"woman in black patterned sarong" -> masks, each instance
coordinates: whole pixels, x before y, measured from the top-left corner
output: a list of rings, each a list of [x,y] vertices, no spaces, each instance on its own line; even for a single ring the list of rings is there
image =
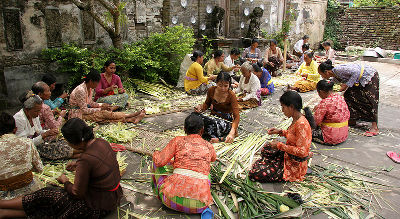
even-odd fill
[[[231,76],[226,72],[222,72],[218,74],[216,81],[217,86],[212,87],[208,89],[206,100],[203,104],[197,106],[195,110],[200,113],[210,108],[212,117],[202,115],[204,122],[204,131],[203,138],[212,142],[224,141],[228,143],[231,143],[237,135],[237,130],[240,118],[239,113],[239,108],[237,98],[234,92],[230,90],[231,84]]]

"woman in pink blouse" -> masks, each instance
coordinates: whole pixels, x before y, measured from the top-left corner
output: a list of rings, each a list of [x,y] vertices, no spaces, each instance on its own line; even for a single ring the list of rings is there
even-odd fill
[[[347,105],[343,97],[338,94],[333,92],[333,87],[334,83],[331,81],[322,80],[317,83],[317,89],[318,93],[322,100],[314,109],[314,117],[317,127],[317,128],[313,130],[313,141],[324,144],[331,145],[336,145],[343,142],[347,139],[348,135],[348,121],[350,117],[350,113]]]
[[[93,93],[93,89],[97,87],[101,79],[100,74],[95,70],[91,70],[91,72],[84,77],[84,82],[73,90],[70,96],[70,100],[69,102],[72,108],[69,114],[69,118],[75,118],[75,117],[96,122],[127,122],[138,123],[144,118],[145,114],[145,110],[139,111],[134,113],[126,114],[122,112],[112,112],[120,107],[116,106],[112,106],[108,104],[104,103],[98,103],[93,101],[92,97]]]
[[[115,105],[121,108],[125,107],[129,98],[130,97],[126,94],[119,76],[115,74],[116,70],[116,66],[115,61],[109,60],[104,63],[104,73],[101,73],[101,78],[99,83],[95,90],[96,92],[94,100],[99,103],[105,103]]]

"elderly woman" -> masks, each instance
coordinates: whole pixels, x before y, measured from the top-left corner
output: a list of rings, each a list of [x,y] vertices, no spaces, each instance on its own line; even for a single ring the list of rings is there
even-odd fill
[[[65,98],[69,97],[68,96],[68,94],[64,92],[62,95],[53,100],[49,99],[44,100],[44,103],[48,105],[53,110],[60,107],[63,103]],[[51,93],[55,88],[56,83],[56,79],[54,75],[50,74],[47,74],[42,77],[42,81],[47,84],[50,88]]]
[[[208,88],[209,88],[216,85],[212,81],[217,77],[213,75],[209,77],[204,77],[203,73],[203,69],[201,65],[203,62],[204,56],[203,58],[203,53],[199,51],[194,51],[192,56],[191,59],[193,62],[190,66],[186,73],[185,79],[184,80],[184,84],[185,90],[188,94],[193,95],[202,95],[207,93]]]
[[[319,80],[320,80],[320,76],[318,72],[318,64],[313,59],[314,53],[312,52],[306,52],[304,55],[304,61],[296,72],[296,74],[302,76],[303,78],[302,80],[296,81],[294,85],[292,86],[288,85],[288,89],[295,90],[301,92],[306,92],[316,90],[316,86]]]
[[[0,218],[6,217],[51,218],[100,218],[105,216],[110,212],[117,209],[117,207],[123,194],[120,185],[120,174],[119,167],[116,156],[108,142],[102,139],[95,139],[92,128],[88,127],[85,122],[77,118],[69,120],[63,127],[62,130],[63,135],[73,149],[84,151],[78,160],[67,165],[67,170],[71,171],[75,171],[74,183],[70,182],[68,178],[63,174],[57,178],[58,183],[65,185],[62,187],[47,187],[30,194],[7,201],[3,200],[0,201]]]
[[[251,46],[245,49],[243,53],[242,54],[242,58],[248,60],[246,61],[254,62],[252,63],[258,62],[262,60],[262,57],[260,49],[258,48],[259,44],[259,40],[255,38],[254,38],[251,43]]]
[[[196,107],[195,110],[200,113],[210,108],[212,117],[202,115],[204,122],[204,132],[202,136],[203,138],[212,142],[224,141],[228,143],[232,143],[237,134],[237,130],[240,119],[238,103],[237,98],[234,92],[230,90],[232,82],[230,75],[226,72],[221,72],[217,77],[216,82],[216,86],[212,87],[208,90],[206,99],[204,103]]]
[[[92,95],[93,91],[98,85],[101,79],[100,74],[95,70],[91,70],[91,72],[84,77],[84,82],[73,90],[70,96],[70,104],[74,109],[71,110],[69,114],[69,118],[81,118],[92,121],[97,122],[128,122],[137,123],[141,121],[145,115],[145,111],[143,110],[135,113],[127,114],[120,112],[111,112],[119,108],[118,106],[111,106],[105,103],[101,104],[97,103],[92,100]]]
[[[40,148],[40,155],[44,158],[53,160],[66,158],[77,157],[80,151],[75,151],[70,147],[67,144],[64,140],[57,140],[54,136],[46,139],[47,142],[45,142],[41,145],[37,147]],[[41,123],[41,127],[44,129],[55,129],[60,130],[64,118],[67,112],[64,110],[59,113],[58,119],[55,119],[53,112],[49,106],[43,103],[41,110],[39,114],[39,118]],[[42,100],[47,100],[50,98],[51,94],[49,86],[43,82],[37,82],[32,86],[32,90],[34,94],[38,95]]]
[[[258,77],[252,73],[254,70],[251,63],[250,62],[246,62],[242,64],[241,69],[242,75],[239,82],[234,85],[237,88],[233,91],[238,94],[239,94],[238,99],[238,103],[240,111],[241,110],[253,108],[257,107],[261,105],[261,88],[260,81]]]
[[[120,108],[124,108],[126,106],[129,96],[126,94],[119,76],[115,74],[116,70],[116,65],[114,61],[109,60],[104,63],[104,73],[100,74],[101,78],[95,90],[96,92],[94,100],[100,103],[105,103],[117,106]]]
[[[66,115],[66,110],[62,110],[59,114],[59,116],[56,120],[50,106],[46,104],[43,104],[39,116],[41,123],[42,128],[47,129],[58,129],[61,127],[63,120]],[[50,98],[51,94],[50,87],[45,83],[41,81],[36,83],[32,86],[32,91],[34,94],[39,96],[43,101],[51,99]]]
[[[34,180],[32,171],[39,172],[43,171],[43,166],[36,148],[30,139],[17,137],[15,134],[16,130],[15,119],[10,115],[4,112],[0,114],[0,165],[1,163],[0,172],[0,200],[6,200],[14,198],[18,196],[30,193],[39,189],[39,184]]]
[[[59,133],[58,129],[43,130],[40,123],[39,115],[41,111],[42,107],[43,101],[39,96],[35,95],[32,91],[28,91],[21,95],[20,100],[23,104],[23,108],[13,116],[16,122],[17,129],[16,134],[19,137],[25,137],[33,139],[34,146],[37,146],[40,153],[40,148],[38,146],[44,143],[44,139],[48,137],[55,136]]]
[[[379,131],[377,123],[378,123],[379,86],[379,75],[376,69],[368,65],[356,63],[351,63],[333,66],[331,60],[327,60],[319,65],[318,70],[319,74],[325,79],[333,77],[335,82],[342,83],[340,91],[345,91],[344,98],[348,106],[350,113],[349,126],[356,125],[356,120],[363,120],[372,123],[370,129],[364,133],[364,135],[370,137],[378,135]]]
[[[270,72],[273,77],[279,76],[277,73],[278,68],[279,69],[283,62],[284,61],[282,53],[280,48],[278,47],[277,46],[277,42],[275,39],[271,39],[273,40],[270,40],[270,45],[268,49],[266,51],[264,57],[264,64],[266,65],[266,69]]]
[[[35,145],[40,155],[45,158],[53,160],[56,159],[69,158],[73,156],[74,154],[73,150],[65,144],[58,144],[48,143],[55,139],[59,132],[59,130],[57,127],[47,130],[42,128],[39,116],[42,112],[42,108],[46,107],[47,111],[49,109],[47,105],[44,105],[42,99],[31,91],[30,91],[23,94],[20,99],[23,104],[23,108],[17,113],[14,116],[16,123],[17,129],[16,136],[23,137],[32,138]],[[33,89],[37,88],[34,84]]]
[[[221,71],[228,72],[229,72],[238,68],[240,67],[238,66],[227,67],[224,63],[225,56],[222,50],[218,50],[213,54],[213,58],[206,63],[204,67],[205,71],[207,72],[207,76],[216,75],[218,75]]]

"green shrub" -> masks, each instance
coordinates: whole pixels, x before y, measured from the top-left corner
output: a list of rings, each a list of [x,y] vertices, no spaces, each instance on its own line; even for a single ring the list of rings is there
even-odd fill
[[[328,0],[326,15],[326,19],[323,38],[324,41],[329,40],[333,41],[333,46],[336,50],[341,49],[343,49],[343,45],[341,45],[340,40],[341,39],[343,34],[342,33],[340,21],[338,21],[339,16],[343,13],[343,9],[340,5],[340,3],[336,0]]]
[[[144,50],[146,54],[149,58],[155,62],[158,62],[160,67],[158,71],[158,75],[167,81],[171,83],[176,84],[179,78],[179,73],[180,65],[183,60],[185,55],[192,52],[195,41],[193,29],[185,27],[182,25],[177,25],[179,26],[166,27],[164,33],[155,33],[151,35],[146,39],[138,43],[142,45]]]
[[[160,77],[171,83],[176,84],[179,78],[179,71],[181,62],[187,53],[191,53],[195,40],[193,36],[193,30],[190,28],[186,28],[181,25],[173,27],[167,27],[164,33],[154,33],[144,40],[125,45],[123,49],[118,49],[114,48],[90,50],[86,48],[81,48],[72,44],[66,44],[61,48],[45,49],[42,53],[43,58],[51,62],[56,62],[60,65],[57,71],[70,74],[70,79],[67,88],[72,89],[82,81],[82,77],[88,73],[91,68],[101,71],[106,60],[112,59],[116,62],[118,74],[146,80],[147,81],[157,81]]]

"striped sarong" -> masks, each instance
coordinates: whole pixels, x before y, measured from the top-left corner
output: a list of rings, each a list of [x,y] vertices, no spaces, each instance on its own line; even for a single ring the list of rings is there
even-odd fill
[[[152,185],[153,191],[162,202],[166,206],[171,209],[182,212],[192,214],[197,214],[201,213],[208,208],[204,203],[198,200],[181,197],[176,196],[171,198],[166,197],[161,191],[163,185],[166,178],[173,173],[173,169],[172,165],[165,165],[167,166],[159,167],[153,166],[154,175],[152,175]]]

